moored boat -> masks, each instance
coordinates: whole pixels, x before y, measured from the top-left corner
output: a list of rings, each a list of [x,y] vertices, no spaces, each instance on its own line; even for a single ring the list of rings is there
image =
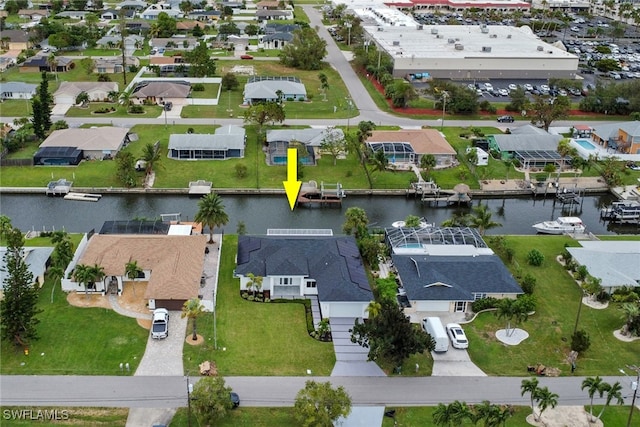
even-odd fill
[[[566,233],[582,233],[585,231],[585,227],[582,221],[579,217],[559,217],[553,221],[545,221],[533,225],[533,227],[538,233],[559,235]]]

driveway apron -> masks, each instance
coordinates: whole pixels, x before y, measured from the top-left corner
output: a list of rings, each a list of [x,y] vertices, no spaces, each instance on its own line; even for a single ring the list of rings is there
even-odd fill
[[[460,349],[456,349],[451,346],[447,352],[441,353],[431,352],[432,356],[434,360],[432,376],[487,376],[484,372],[477,367],[470,359],[467,350]]]
[[[355,318],[330,318],[330,322],[336,361],[331,376],[385,376],[385,374],[375,362],[367,360],[369,350],[351,341],[349,331],[355,323]]]

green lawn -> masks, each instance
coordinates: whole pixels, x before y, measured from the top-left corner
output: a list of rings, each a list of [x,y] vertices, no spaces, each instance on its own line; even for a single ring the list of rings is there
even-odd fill
[[[136,320],[118,315],[110,309],[96,308],[79,308],[69,305],[66,299],[67,294],[61,291],[59,283],[54,287],[51,280],[47,279],[41,290],[38,305],[43,311],[38,316],[39,321],[38,332],[40,339],[29,344],[29,355],[24,355],[24,348],[2,341],[0,347],[2,358],[0,374],[43,375],[120,375],[119,363],[130,363],[132,375],[144,353],[147,340],[148,331],[138,325]],[[46,238],[27,239],[25,246],[41,245],[50,246],[50,239]],[[76,246],[81,236],[72,234],[72,240]]]
[[[265,303],[251,302],[241,298],[238,279],[233,278],[237,248],[237,235],[225,235],[220,263],[217,299],[217,340],[218,350],[214,349],[213,330],[213,315],[203,316],[199,321],[199,333],[205,337],[205,344],[198,346],[185,346],[184,355],[185,371],[197,372],[199,363],[206,360],[215,361],[219,373],[224,376],[237,375],[305,375],[308,368],[316,375],[325,376],[329,375],[335,362],[333,344],[316,341],[308,335],[303,305],[296,303]]]
[[[264,408],[260,407],[245,407],[241,406],[240,408],[230,411],[228,416],[223,419],[216,421],[216,427],[273,427],[292,426],[296,425],[293,407]],[[170,427],[186,427],[189,425],[188,420],[188,412],[187,408],[180,408],[171,421]],[[191,420],[193,425],[198,425],[195,414],[192,414]],[[240,397],[242,402],[242,395]]]
[[[127,112],[128,108],[116,102],[115,103],[105,102],[93,102],[85,107],[80,107],[74,106],[69,109],[65,115],[67,117],[98,117],[103,118],[107,117],[120,118],[157,118],[162,114],[163,110],[161,106],[157,105],[143,105],[145,112],[140,114],[134,114]],[[98,110],[112,107],[116,108],[116,111],[105,113],[97,113]]]
[[[204,91],[197,91],[191,90],[191,97],[198,99],[200,98],[209,99],[217,98],[220,86],[220,84],[203,84],[204,88]]]
[[[506,327],[506,321],[500,320],[491,312],[481,314],[471,323],[464,326],[470,342],[469,353],[473,361],[487,374],[500,376],[525,375],[527,366],[538,363],[561,369],[563,375],[571,375],[566,357],[569,353],[570,338],[575,324],[581,292],[579,288],[560,264],[556,262],[556,257],[563,251],[565,244],[576,246],[577,242],[565,236],[505,236],[507,243],[515,252],[515,262],[507,265],[516,276],[519,272],[523,277],[528,273],[536,277],[537,283],[534,294],[537,300],[536,313],[520,326],[531,336],[518,346],[505,346],[495,339],[495,331]],[[591,349],[578,357],[576,375],[617,375],[620,368],[637,362],[637,356],[640,352],[640,341],[629,343],[619,341],[613,335],[613,331],[620,328],[623,323],[620,311],[612,302],[607,309],[601,310],[592,309],[586,306],[582,306],[579,328],[587,331],[591,340]],[[534,247],[545,255],[543,267],[528,266],[525,255]]]
[[[129,408],[95,408],[73,407],[69,408],[61,407],[36,407],[26,406],[24,407],[0,407],[0,412],[5,417],[11,417],[12,413],[7,411],[17,411],[32,410],[34,418],[37,410],[56,411],[58,419],[52,422],[36,421],[28,418],[23,420],[11,419],[9,425],[16,427],[26,427],[36,425],[43,427],[68,427],[82,425],[97,427],[122,426],[126,424]],[[9,423],[8,418],[3,418],[5,422]]]
[[[52,95],[57,89],[61,81],[82,82],[98,82],[98,73],[88,73],[82,65],[80,60],[75,60],[76,65],[74,69],[66,72],[54,73],[48,73],[49,82],[48,89]],[[19,67],[14,67],[2,73],[3,81],[15,81],[38,84],[41,82],[41,73],[37,72],[33,73],[19,73]],[[119,91],[124,89],[122,73],[108,74],[111,81],[118,83]],[[130,80],[136,74],[128,72],[127,75]]]

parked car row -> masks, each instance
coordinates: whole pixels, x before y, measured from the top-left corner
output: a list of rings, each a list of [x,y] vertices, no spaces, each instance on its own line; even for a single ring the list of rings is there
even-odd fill
[[[449,341],[453,347],[457,349],[468,349],[468,340],[463,330],[459,324],[455,323],[448,323],[445,330],[439,317],[427,317],[422,319],[421,326],[423,330],[431,336],[435,344],[434,351],[437,352],[445,352],[449,349]]]

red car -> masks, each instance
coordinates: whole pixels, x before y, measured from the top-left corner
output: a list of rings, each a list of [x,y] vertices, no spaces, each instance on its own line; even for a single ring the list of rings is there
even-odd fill
[[[249,60],[253,59],[253,56],[245,54],[246,55],[241,55],[241,57],[240,58],[244,60]]]

